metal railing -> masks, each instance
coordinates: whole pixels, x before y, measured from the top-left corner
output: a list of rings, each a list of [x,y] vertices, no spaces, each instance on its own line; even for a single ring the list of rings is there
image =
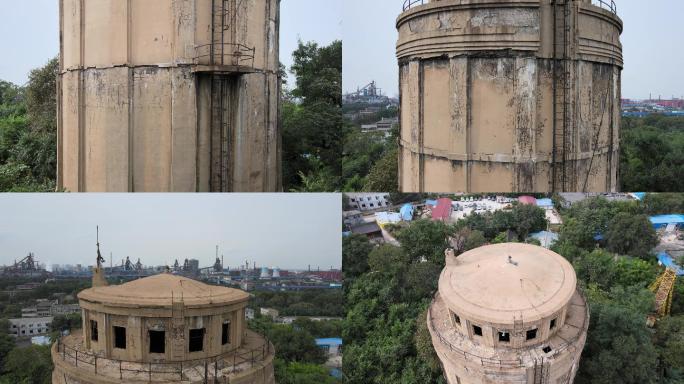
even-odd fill
[[[437,329],[434,325],[434,319],[432,316],[432,309],[434,302],[434,298],[428,309],[428,318],[430,327],[437,336],[441,343],[448,347],[451,351],[463,356],[465,360],[479,361],[483,367],[516,368],[523,368],[527,366],[524,362],[522,358],[507,360],[485,357],[468,352],[454,345],[445,338]],[[589,324],[589,309],[587,305],[582,324],[579,328],[582,330],[572,338],[567,340],[562,344],[553,349],[553,351],[546,355],[545,358],[552,358],[568,349],[580,338],[583,333],[587,331]],[[586,298],[582,290],[578,289],[580,295],[586,303]]]
[[[592,4],[601,8],[604,9],[608,10],[615,14],[617,14],[617,10],[616,5],[614,0],[591,0]]]
[[[414,7],[425,4],[430,2],[432,0],[405,0],[403,4],[403,11],[406,11]]]
[[[194,64],[205,64],[202,59],[209,58],[208,65],[233,65],[253,67],[255,58],[255,47],[249,47],[243,44],[237,43],[210,43],[206,44],[195,46],[195,51]]]
[[[617,14],[616,4],[614,0],[591,0],[592,4],[599,7],[610,11],[613,13]],[[432,0],[405,0],[403,4],[403,10],[404,12],[414,7],[425,4],[430,2]]]
[[[58,338],[57,345],[57,351],[62,360],[77,367],[90,367],[95,374],[117,376],[120,380],[129,379],[138,379],[147,378],[150,382],[154,379],[166,380],[174,378],[185,380],[184,372],[189,369],[201,375],[204,383],[228,383],[228,375],[244,370],[245,363],[251,368],[265,360],[272,351],[270,342],[266,341],[260,346],[253,349],[232,351],[221,355],[206,358],[173,362],[139,362],[107,358],[66,345],[62,340]]]

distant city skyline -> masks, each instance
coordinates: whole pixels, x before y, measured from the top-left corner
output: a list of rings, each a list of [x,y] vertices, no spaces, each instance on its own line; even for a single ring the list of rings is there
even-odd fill
[[[684,35],[684,24],[679,20],[684,12],[684,1],[651,1],[646,7],[643,2],[620,0],[615,0],[618,15],[624,22],[624,31],[621,38],[625,65],[622,75],[622,97],[630,99],[648,99],[650,93],[654,99],[684,98],[684,76],[680,75],[680,67],[684,59],[684,52],[677,48],[677,37]],[[363,0],[345,0],[343,14],[343,92],[350,92],[375,80],[384,93],[393,97],[398,95],[398,66],[395,54],[397,35],[395,26],[397,18],[401,12],[403,0],[375,0],[371,2]]]
[[[25,2],[0,1],[0,14],[7,15],[0,26],[0,51],[6,53],[0,64],[0,80],[9,81],[17,85],[24,85],[28,80],[28,75],[31,70],[43,66],[59,53],[59,27],[58,0],[33,0]],[[342,38],[342,0],[327,0],[323,2],[316,0],[282,0],[281,5],[280,46],[280,61],[289,69],[293,62],[292,55],[300,40],[305,42],[314,41],[322,47]]]
[[[94,265],[96,253],[96,225],[100,227],[100,247],[106,266],[110,266],[110,253],[113,253],[114,265],[119,265],[128,255],[134,264],[139,257],[145,266],[172,265],[176,259],[182,264],[185,258],[199,260],[201,268],[214,264],[217,244],[225,260],[225,266],[236,267],[248,261],[251,268],[256,261],[258,267],[306,270],[310,264],[312,269],[341,268],[341,238],[340,234],[341,196],[336,194],[200,194],[196,195],[154,194],[143,195],[125,194],[7,194],[0,198],[0,264],[9,265],[33,252],[39,262],[49,268],[55,264]]]

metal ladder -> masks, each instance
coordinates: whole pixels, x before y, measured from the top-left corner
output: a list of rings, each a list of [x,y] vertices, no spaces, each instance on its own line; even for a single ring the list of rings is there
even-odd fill
[[[567,190],[569,177],[566,162],[571,151],[570,145],[571,141],[569,135],[574,131],[571,126],[574,120],[572,116],[571,93],[572,88],[571,67],[572,63],[569,42],[571,31],[572,4],[571,0],[554,0],[555,31],[554,42],[554,111],[553,162],[553,191],[560,191]]]
[[[211,61],[212,65],[225,65],[225,52],[226,42],[225,31],[229,29],[232,24],[234,17],[235,10],[234,6],[235,4],[234,0],[212,0],[212,22],[211,29],[212,33],[211,56]]]
[[[535,359],[534,370],[533,384],[544,384],[548,383],[548,372],[549,374],[548,368],[544,362],[544,358],[541,358],[541,361]]]
[[[211,125],[210,129],[211,135],[211,191],[228,191],[232,189],[230,163],[230,145],[232,134],[232,123],[231,116],[233,115],[230,88],[229,84],[230,78],[224,75],[214,74],[211,79],[211,91],[212,95],[211,100]]]

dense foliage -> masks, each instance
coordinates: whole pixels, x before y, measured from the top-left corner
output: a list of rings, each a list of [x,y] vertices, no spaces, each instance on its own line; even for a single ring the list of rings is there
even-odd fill
[[[344,296],[340,289],[312,289],[310,290],[281,292],[263,291],[254,292],[254,296],[250,305],[257,309],[261,307],[277,309],[281,316],[311,316],[344,317]]]
[[[610,202],[600,198],[589,199],[574,205],[563,213],[564,221],[559,242],[554,245],[554,250],[572,261],[581,285],[585,287],[591,310],[591,320],[588,337],[576,383],[678,383],[684,381],[684,359],[675,360],[672,356],[681,356],[684,350],[684,334],[680,328],[684,320],[684,283],[681,278],[677,280],[671,316],[657,322],[654,330],[647,327],[645,319],[654,309],[654,295],[647,288],[663,270],[656,264],[652,249],[657,243],[657,236],[645,214],[683,212],[677,210],[681,203],[681,197],[669,195],[648,195],[643,202]],[[601,238],[595,235],[606,234]]]
[[[0,191],[13,192],[33,191],[42,192],[54,190],[56,175],[56,82],[58,67],[58,61],[55,57],[43,67],[30,72],[28,85],[21,87],[0,80]]]
[[[653,115],[643,118],[624,117],[622,122],[620,171],[621,189],[627,191],[672,192],[684,191],[684,129],[684,117],[670,117],[658,115]]]
[[[512,210],[498,215],[495,221],[490,214],[483,215],[475,214],[468,219],[453,225],[427,220],[419,220],[404,228],[399,229],[396,236],[402,247],[389,245],[373,246],[362,236],[351,236],[343,241],[343,252],[348,310],[343,333],[345,344],[344,366],[347,383],[444,383],[439,363],[434,353],[425,322],[425,312],[437,288],[438,277],[444,265],[444,250],[451,246],[459,253],[484,244],[502,231],[525,232],[547,227],[543,211],[538,208],[516,205]]]
[[[266,336],[274,345],[276,352],[276,357],[274,363],[276,382],[283,383],[312,384],[316,383],[327,384],[334,384],[340,382],[328,374],[328,369],[323,365],[327,359],[323,350],[315,344],[315,338],[329,337],[331,332],[339,332],[341,327],[339,322],[328,324],[314,324],[305,320],[298,320],[291,324],[275,324],[270,318],[259,316],[257,312],[255,319],[249,321],[249,328]]]
[[[0,384],[20,383],[43,384],[51,383],[52,364],[49,347],[32,345],[27,347],[15,346],[16,339],[4,332],[0,332]],[[63,293],[62,303],[74,303],[76,293],[91,286],[90,281],[86,279],[80,280],[59,280],[51,281],[29,291],[17,292],[13,295],[0,294],[0,329],[9,330],[9,318],[21,317],[21,308],[36,304],[37,299],[55,299],[54,293]],[[64,316],[55,316],[51,325],[53,331],[50,336],[55,340],[59,330],[81,328],[81,317],[80,313]],[[3,277],[0,281],[0,290],[9,290],[20,284],[43,281],[38,278]]]
[[[314,42],[304,43],[300,42],[298,48],[293,54],[294,63],[290,69],[295,76],[295,87],[291,92],[284,91],[282,107],[282,139],[283,183],[285,191],[328,192],[338,190],[341,179],[341,160],[339,154],[343,138],[342,128],[341,95],[342,52],[342,41],[335,41],[328,46],[320,47]]]
[[[684,377],[684,283],[681,278],[677,282],[670,316],[660,320],[652,330],[646,324],[646,318],[653,311],[654,296],[648,287],[663,270],[657,264],[651,250],[657,241],[653,229],[645,215],[651,214],[681,212],[682,197],[674,195],[649,195],[641,202],[610,202],[601,198],[589,199],[561,212],[565,223],[561,228],[561,237],[553,249],[572,262],[590,304],[591,318],[588,337],[576,383],[604,384],[613,383],[681,383]],[[439,362],[436,358],[425,324],[425,310],[434,294],[444,258],[444,249],[451,246],[457,254],[488,242],[524,240],[525,234],[547,227],[545,221],[535,207],[515,206],[513,210],[481,215],[473,215],[452,225],[424,220],[417,221],[405,228],[399,228],[396,237],[402,245],[398,247],[388,245],[374,246],[361,237],[349,237],[343,242],[344,266],[354,277],[346,289],[348,310],[343,336],[345,341],[345,374],[349,383],[444,383]],[[595,239],[596,234],[604,234],[604,239]]]

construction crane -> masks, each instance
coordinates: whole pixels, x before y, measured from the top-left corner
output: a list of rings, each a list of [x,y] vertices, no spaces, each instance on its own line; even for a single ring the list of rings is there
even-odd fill
[[[655,293],[655,312],[648,317],[647,324],[652,327],[657,320],[670,314],[674,290],[677,277],[677,272],[672,268],[668,267],[655,281],[649,288],[653,292]]]

